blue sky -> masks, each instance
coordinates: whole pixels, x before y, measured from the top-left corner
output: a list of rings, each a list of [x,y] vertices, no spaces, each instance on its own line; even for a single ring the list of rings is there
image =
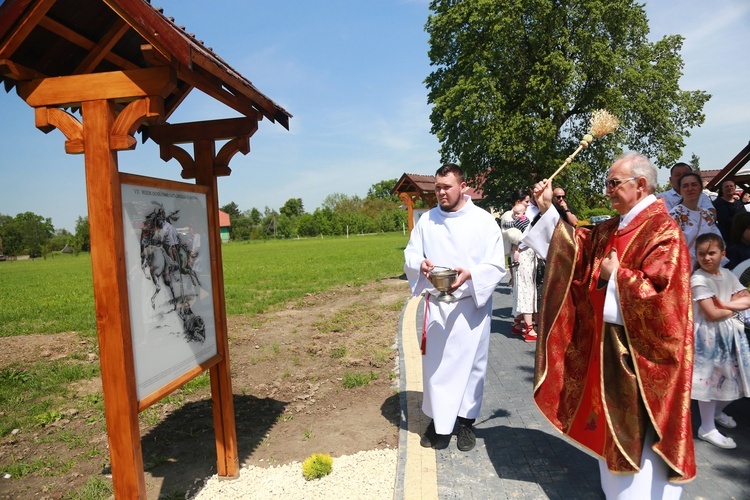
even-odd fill
[[[232,175],[219,180],[220,205],[234,201],[243,210],[268,207],[278,210],[289,198],[302,198],[305,209],[312,213],[328,195],[335,193],[364,196],[371,185],[382,180],[399,177],[405,172],[431,174],[439,166],[438,141],[431,133],[424,78],[429,74],[428,38],[423,28],[428,14],[428,0],[291,0],[270,2],[255,0],[214,0],[209,4],[202,0],[155,0],[151,1],[197,37],[292,115],[290,131],[265,119],[251,141],[251,152],[245,156],[238,154],[231,160]],[[653,39],[678,32],[686,38],[682,53],[685,65],[681,88],[705,90],[714,95],[705,108],[706,122],[701,128],[693,130],[682,156],[687,161],[693,152],[701,158],[702,169],[721,168],[750,141],[750,66],[745,55],[750,44],[750,4],[744,0],[660,0],[646,3]],[[56,130],[46,135],[34,128],[34,112],[14,93],[0,93],[0,110],[4,123],[0,141],[0,213],[12,215],[29,210],[52,220],[55,227],[73,230],[77,216],[87,215],[83,157],[64,154],[64,136]],[[153,143],[138,144],[136,150],[119,153],[120,171],[178,180],[180,168],[176,161],[162,162]],[[233,117],[234,111],[194,90],[169,121],[173,123]]]

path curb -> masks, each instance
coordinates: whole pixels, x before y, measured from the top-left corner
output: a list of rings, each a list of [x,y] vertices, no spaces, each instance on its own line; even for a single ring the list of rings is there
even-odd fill
[[[396,483],[394,491],[394,499],[438,499],[437,480],[437,468],[435,451],[430,448],[423,448],[419,443],[421,434],[428,424],[426,417],[421,410],[422,388],[421,355],[419,348],[417,328],[417,313],[422,302],[422,296],[410,298],[403,309],[399,325],[399,389],[401,413],[399,432],[399,448]]]

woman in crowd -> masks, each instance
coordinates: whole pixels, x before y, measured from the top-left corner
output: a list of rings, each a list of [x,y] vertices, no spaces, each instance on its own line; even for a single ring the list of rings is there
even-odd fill
[[[515,189],[510,197],[511,209],[503,213],[499,221],[503,237],[504,250],[508,260],[508,268],[510,271],[510,284],[515,290],[516,272],[518,265],[518,244],[522,235],[522,230],[518,228],[517,220],[514,214],[527,211],[530,201],[530,197],[527,191],[522,189]],[[520,333],[522,317],[518,316],[514,320],[513,333]]]
[[[534,315],[537,311],[537,300],[536,269],[537,261],[535,251],[518,241],[518,259],[513,281],[513,293],[514,303],[513,312],[514,318],[513,333],[521,334],[526,342],[535,342],[537,337],[533,322]],[[515,200],[514,204],[523,203],[528,206],[530,199],[528,190],[518,189],[513,196]],[[513,220],[509,223],[513,226]]]
[[[669,212],[683,232],[691,255],[693,265],[696,265],[695,240],[700,234],[711,233],[722,236],[714,220],[713,214],[706,209],[699,207],[699,202],[702,192],[702,180],[699,174],[695,172],[688,172],[681,177],[679,181],[680,193],[683,199]]]
[[[729,244],[733,243],[730,238],[733,217],[738,213],[746,212],[745,208],[741,201],[735,197],[736,189],[736,185],[733,180],[727,179],[720,183],[719,196],[713,202],[716,212],[717,225],[725,242]]]

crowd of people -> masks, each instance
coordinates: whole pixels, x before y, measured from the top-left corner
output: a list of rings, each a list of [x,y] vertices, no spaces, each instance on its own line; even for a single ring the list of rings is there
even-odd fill
[[[745,312],[750,310],[750,294],[730,270],[750,257],[750,194],[745,202],[732,180],[723,180],[713,200],[699,174],[682,162],[670,170],[670,190],[657,194],[657,170],[649,159],[634,152],[619,156],[608,170],[605,195],[619,215],[596,226],[581,225],[567,203],[565,191],[544,181],[512,194],[511,207],[495,223],[470,202],[460,166],[445,164],[436,175],[438,206],[418,221],[405,251],[407,276],[415,296],[426,291],[422,339],[424,396],[423,411],[432,419],[421,441],[422,447],[447,448],[454,425],[458,425],[458,449],[466,452],[475,446],[473,423],[479,414],[487,363],[492,291],[509,269],[513,292],[513,333],[521,335],[524,341],[537,343],[533,394],[538,408],[561,433],[598,456],[602,488],[607,498],[680,498],[683,484],[697,475],[689,401],[698,400],[700,419],[698,438],[720,448],[733,449],[737,444],[716,427],[731,429],[739,424],[724,411],[730,402],[750,395],[750,348],[745,330]],[[434,267],[454,268],[458,274],[450,290],[456,302],[440,302],[430,277]]]

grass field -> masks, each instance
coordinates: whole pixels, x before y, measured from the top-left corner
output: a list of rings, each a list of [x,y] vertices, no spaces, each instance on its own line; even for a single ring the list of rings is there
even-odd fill
[[[279,304],[339,285],[365,283],[372,280],[402,275],[403,252],[407,239],[402,233],[384,234],[316,239],[258,241],[222,245],[227,314],[254,314]],[[76,331],[88,336],[94,336],[96,332],[90,257],[87,253],[77,256],[57,255],[53,258],[19,261],[0,262],[0,336]]]

